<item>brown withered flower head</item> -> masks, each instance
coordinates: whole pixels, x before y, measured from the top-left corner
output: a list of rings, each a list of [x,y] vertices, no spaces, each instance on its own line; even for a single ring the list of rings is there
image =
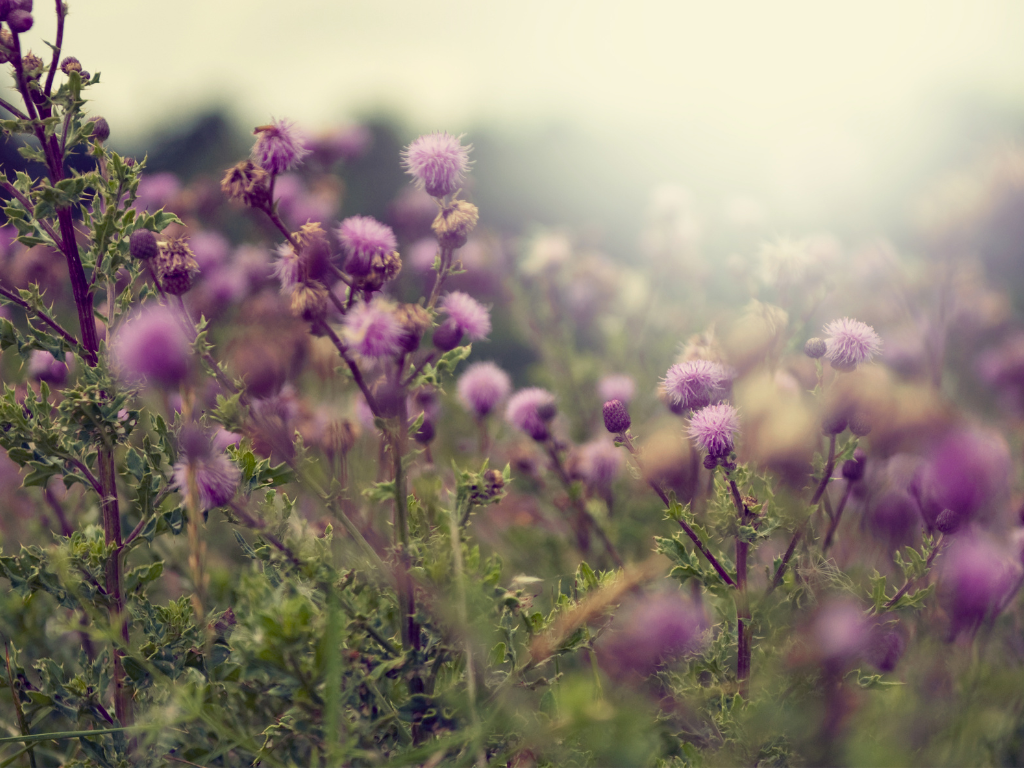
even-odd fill
[[[247,206],[259,209],[264,209],[268,207],[271,201],[268,183],[269,176],[267,172],[249,160],[245,160],[228,169],[221,182],[221,190],[229,199],[243,202]]]
[[[167,293],[180,296],[187,292],[192,286],[195,277],[199,271],[199,267],[190,248],[184,238],[169,238],[160,245],[159,251],[154,260],[157,277],[161,288]]]

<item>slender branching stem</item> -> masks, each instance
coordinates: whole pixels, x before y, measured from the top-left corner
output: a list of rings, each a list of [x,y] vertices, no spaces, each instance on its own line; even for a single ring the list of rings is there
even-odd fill
[[[746,591],[749,544],[741,535],[737,535],[735,544],[737,575],[736,579],[737,593],[736,601],[737,617],[737,677],[740,693],[744,698],[748,698],[748,684],[751,666],[751,648],[750,625],[751,613]],[[735,481],[729,476],[730,491],[737,511],[738,522],[742,526],[748,525],[751,516],[742,499]]]
[[[835,534],[840,523],[843,512],[851,495],[853,486],[853,482],[848,480],[842,497],[833,517],[822,546],[823,554],[827,554],[834,540]]]
[[[48,98],[51,93],[55,74],[59,66],[65,23],[66,9],[63,0],[55,0],[57,19],[57,26],[56,37],[50,66],[45,85],[44,92]]]

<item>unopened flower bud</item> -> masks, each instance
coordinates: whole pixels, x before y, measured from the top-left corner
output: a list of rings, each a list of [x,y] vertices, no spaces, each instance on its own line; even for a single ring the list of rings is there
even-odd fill
[[[158,255],[159,248],[156,236],[152,231],[144,229],[138,229],[132,233],[129,239],[129,252],[132,257],[142,260],[148,260]]]
[[[301,283],[291,294],[291,310],[292,314],[309,322],[314,323],[323,319],[326,313],[329,298],[326,288],[318,282]]]
[[[466,201],[460,200],[455,200],[442,209],[433,222],[432,228],[440,243],[443,247],[454,249],[465,245],[470,233],[478,223],[479,213],[476,206]]]
[[[821,430],[824,435],[837,435],[843,432],[848,426],[848,419],[846,413],[841,410],[836,410],[826,413],[822,420]]]
[[[431,420],[425,419],[419,429],[414,436],[415,441],[422,445],[426,445],[433,441],[436,435],[436,430],[434,424]]]
[[[195,277],[199,271],[199,267],[191,250],[183,238],[173,238],[166,241],[160,248],[155,260],[156,273],[161,287],[164,291],[173,295],[183,295],[191,288]]]
[[[940,533],[948,535],[954,533],[959,529],[961,521],[960,516],[953,510],[946,508],[938,516],[936,520],[936,527]]]
[[[704,468],[709,470],[713,470],[717,467],[719,462],[719,458],[710,454],[705,456],[703,463]]]
[[[411,304],[403,304],[398,307],[395,314],[404,331],[399,342],[402,350],[408,353],[414,352],[419,346],[423,334],[431,323],[430,316],[422,306]]]
[[[91,79],[91,74],[87,71],[83,70],[80,74],[83,81],[87,81]]]
[[[606,429],[613,434],[619,434],[628,430],[631,424],[631,420],[626,405],[620,400],[615,399],[604,403],[603,408],[603,416]]]
[[[229,199],[243,202],[247,206],[259,209],[266,209],[271,202],[268,182],[269,174],[250,160],[245,160],[228,169],[221,182],[221,190]]]
[[[813,337],[806,342],[804,348],[805,355],[813,359],[818,359],[824,356],[827,350],[827,343],[822,339],[817,337]]]
[[[16,34],[22,34],[28,31],[32,28],[34,21],[33,16],[28,11],[17,9],[10,12],[7,18],[7,22],[12,32]]]
[[[89,119],[89,122],[93,124],[92,137],[95,141],[104,142],[110,137],[110,128],[108,122],[102,117],[97,116]]]
[[[844,462],[842,466],[842,474],[845,479],[851,482],[855,482],[861,480],[864,474],[864,464],[854,459],[849,459]]]
[[[489,469],[484,475],[484,479],[487,485],[487,489],[492,497],[504,488],[505,481],[502,472],[496,469]]]
[[[464,335],[462,330],[456,322],[452,319],[448,319],[435,330],[433,337],[433,343],[436,348],[443,352],[449,351],[457,346]]]
[[[870,433],[872,427],[870,421],[863,413],[856,412],[849,417],[848,426],[852,434],[859,437],[864,437]]]
[[[80,62],[76,57],[68,56],[61,61],[60,66],[61,71],[66,75],[72,72],[82,72],[82,67]]]

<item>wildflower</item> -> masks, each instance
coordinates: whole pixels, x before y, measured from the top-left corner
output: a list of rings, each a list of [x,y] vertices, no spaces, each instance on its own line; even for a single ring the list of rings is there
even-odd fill
[[[430,315],[424,308],[418,305],[405,303],[399,306],[396,312],[396,316],[403,329],[401,344],[402,350],[408,353],[415,351],[419,346],[423,333],[433,324]]]
[[[323,319],[325,315],[329,298],[327,290],[321,283],[315,282],[301,283],[291,294],[291,304],[290,308],[293,315],[300,317],[310,323],[317,323]]]
[[[304,146],[292,122],[288,120],[277,120],[268,125],[260,126],[253,130],[257,138],[251,152],[251,160],[270,174],[279,174],[297,167],[309,152]]]
[[[397,249],[397,241],[395,235],[390,227],[369,216],[356,215],[345,219],[337,230],[338,238],[347,257],[344,266],[345,271],[354,276],[363,276],[368,274],[373,266],[374,260],[383,258]]]
[[[674,365],[669,368],[663,381],[664,390],[673,403],[685,410],[694,410],[705,407],[723,394],[725,386],[729,378],[728,374],[722,365],[706,360],[694,360]]]
[[[810,652],[815,660],[830,671],[842,671],[859,660],[867,652],[872,640],[872,629],[861,607],[851,600],[837,600],[827,604],[818,611],[809,629]]]
[[[82,67],[80,61],[75,57],[71,56],[67,56],[60,62],[60,69],[64,74],[69,75],[72,71],[77,72],[82,72]]]
[[[299,255],[289,243],[283,243],[278,246],[278,259],[273,263],[272,274],[281,282],[281,293],[291,293],[300,281],[301,273],[301,265]]]
[[[241,201],[246,205],[255,208],[266,208],[271,203],[267,172],[249,160],[245,160],[228,169],[221,181],[221,190],[230,200]]]
[[[432,228],[441,245],[450,249],[460,248],[466,244],[469,235],[476,226],[479,220],[479,212],[477,207],[471,203],[461,200],[454,200],[440,211],[432,224]]]
[[[142,260],[147,260],[155,257],[158,253],[158,245],[156,235],[152,231],[143,229],[133,231],[129,239],[129,252],[132,257]]]
[[[590,486],[600,489],[607,489],[622,470],[624,459],[624,454],[607,439],[598,439],[582,445],[579,450],[578,472]]]
[[[330,246],[325,232],[319,223],[313,222],[308,222],[291,235],[297,246],[302,270],[302,280],[315,280],[325,283],[330,283]]]
[[[864,476],[866,464],[866,455],[859,447],[854,451],[853,458],[846,460],[842,466],[842,474],[845,479],[852,483],[861,480]]]
[[[112,356],[123,377],[131,381],[142,379],[170,388],[176,386],[188,373],[191,346],[178,320],[169,308],[161,305],[148,305],[126,323],[116,336],[113,343]]]
[[[474,340],[484,339],[491,332],[491,324],[489,310],[466,293],[459,291],[452,291],[441,301],[441,311],[449,315],[449,321],[456,325],[461,333],[467,335]]]
[[[192,252],[184,238],[171,238],[164,242],[160,247],[154,262],[158,280],[162,289],[168,293],[179,296],[187,292],[191,287],[199,268]]]
[[[826,356],[837,371],[852,371],[860,364],[869,361],[881,351],[881,339],[871,326],[850,318],[845,318],[831,322],[824,327],[826,337]]]
[[[618,400],[627,406],[635,395],[636,385],[632,377],[626,374],[611,374],[602,378],[597,385],[597,391],[600,398],[603,402]]]
[[[359,354],[364,357],[384,358],[394,356],[400,352],[403,330],[398,318],[389,303],[380,299],[358,305],[348,312],[344,319],[345,340]]]
[[[187,426],[179,437],[180,459],[174,466],[173,472],[176,486],[182,494],[189,494],[190,480],[194,479],[200,510],[204,512],[210,509],[227,504],[233,497],[238,487],[241,474],[239,469],[221,449],[216,449],[211,438],[195,427]]]
[[[402,155],[407,172],[415,178],[417,185],[423,188],[433,197],[442,198],[456,191],[462,184],[470,163],[468,156],[472,146],[461,146],[461,136],[456,137],[446,132],[435,132],[417,138],[403,151]]]
[[[977,627],[982,621],[995,615],[1001,608],[1005,598],[1009,596],[1014,584],[1019,582],[1020,564],[1011,562],[995,544],[981,537],[962,537],[955,538],[947,549],[940,563],[940,569],[938,592],[939,599],[951,620],[951,634],[955,636],[965,630],[969,631]]]
[[[511,380],[507,373],[493,362],[478,362],[469,366],[459,379],[457,386],[457,393],[460,401],[467,411],[471,412],[478,418],[483,418],[490,414],[500,401],[507,397],[511,390]]]
[[[88,122],[92,124],[92,132],[91,137],[94,141],[105,142],[110,137],[110,129],[108,121],[104,118],[100,116],[89,118]]]
[[[689,424],[688,436],[695,441],[699,447],[713,457],[722,457],[728,455],[734,448],[733,435],[739,429],[737,410],[727,402],[708,406],[694,413]]]
[[[675,657],[698,649],[704,643],[704,634],[710,624],[702,607],[690,598],[675,591],[666,590],[660,593],[644,596],[631,606],[625,607],[614,619],[610,630],[598,641],[596,649],[599,662],[613,677],[619,679],[644,678],[655,672],[659,666]]]
[[[28,366],[28,373],[32,377],[50,384],[60,385],[64,383],[68,373],[73,367],[73,358],[67,355],[64,361],[57,360],[50,352],[35,349],[30,356]]]
[[[824,356],[827,350],[827,344],[823,339],[816,337],[808,339],[804,346],[804,352],[806,356],[812,359],[818,359]]]
[[[536,441],[546,441],[550,435],[547,423],[548,419],[543,418],[542,410],[547,410],[554,406],[555,398],[552,393],[544,389],[536,387],[531,387],[519,391],[509,399],[505,415],[506,420],[516,428],[530,435]]]
[[[613,434],[620,434],[629,429],[631,422],[629,414],[625,404],[621,400],[615,399],[604,403],[603,408],[603,416],[606,429]]]
[[[19,8],[10,12],[7,18],[7,23],[13,33],[18,34],[23,34],[32,28],[34,21],[33,16],[27,11]]]

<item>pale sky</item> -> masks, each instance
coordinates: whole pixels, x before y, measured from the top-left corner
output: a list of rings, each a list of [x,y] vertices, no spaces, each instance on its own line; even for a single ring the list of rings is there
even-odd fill
[[[289,0],[71,0],[64,50],[77,56],[87,70],[103,72],[103,84],[89,94],[114,131],[135,140],[157,125],[173,125],[204,105],[223,102],[246,123],[261,124],[271,117],[289,117],[316,129],[381,109],[400,118],[412,129],[465,131],[482,124],[499,124],[509,131],[555,121],[574,122],[626,142],[655,136],[733,155],[800,189],[838,180],[855,185],[877,177],[904,148],[932,142],[935,106],[959,94],[974,94],[1008,108],[1024,107],[1024,2],[905,0],[826,2],[822,0],[723,1],[497,0]],[[36,0],[36,26],[28,35],[33,49],[53,38],[51,2]]]

